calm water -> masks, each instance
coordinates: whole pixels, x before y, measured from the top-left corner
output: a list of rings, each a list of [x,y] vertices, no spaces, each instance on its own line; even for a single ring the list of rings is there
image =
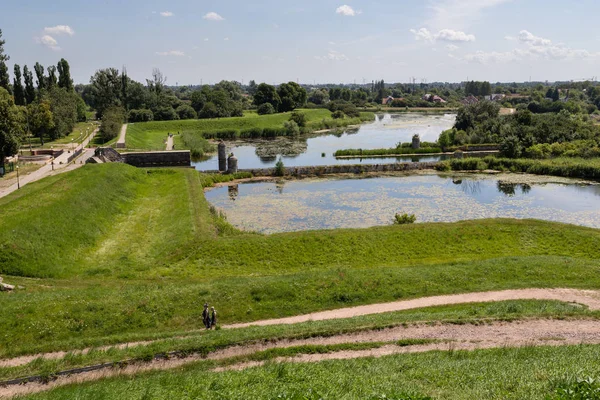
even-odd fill
[[[229,143],[228,152],[233,152],[239,160],[239,169],[273,167],[280,155],[286,167],[344,164],[375,164],[417,161],[439,161],[441,157],[435,156],[365,159],[336,159],[333,155],[337,150],[353,148],[371,149],[395,147],[398,142],[411,142],[413,134],[419,134],[422,141],[435,142],[442,131],[449,129],[453,126],[456,114],[442,114],[402,113],[378,115],[375,122],[363,125],[359,129],[348,130],[341,134],[336,135],[330,134],[316,137],[280,138],[247,142]],[[207,160],[193,163],[196,169],[201,171],[218,169],[217,157],[215,156]]]
[[[207,192],[206,197],[214,205],[225,212],[230,223],[242,229],[270,233],[291,231],[341,228],[356,228],[390,224],[395,213],[415,214],[418,222],[443,222],[487,218],[530,218],[562,222],[600,228],[600,185],[583,185],[567,180],[557,178],[559,183],[547,183],[548,178],[523,175],[415,175],[402,177],[388,177],[365,179],[317,179],[262,183],[251,183],[219,188]]]

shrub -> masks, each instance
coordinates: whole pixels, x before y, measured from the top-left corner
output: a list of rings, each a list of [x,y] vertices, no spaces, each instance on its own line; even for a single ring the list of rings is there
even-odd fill
[[[100,130],[100,136],[106,141],[112,140],[118,136],[125,119],[125,110],[120,107],[112,107],[107,109],[106,109],[103,115]]]
[[[393,222],[397,225],[412,224],[416,222],[416,216],[413,214],[401,214],[403,215],[396,213],[398,214],[395,214]]]
[[[181,137],[186,147],[190,149],[191,155],[192,157],[197,158],[204,156],[207,153],[214,151],[215,146],[208,142],[205,138],[198,134],[195,134],[191,132],[183,132]]]
[[[183,120],[188,119],[193,119],[197,118],[197,114],[195,110],[189,105],[185,104],[181,104],[176,110],[176,112],[179,117],[179,119]]]
[[[276,164],[275,169],[275,176],[284,176],[285,174],[285,167],[281,157],[280,157]]]
[[[335,119],[343,119],[345,116],[344,112],[340,110],[337,110],[332,113],[332,118]]]
[[[522,147],[519,138],[515,136],[509,136],[504,139],[500,145],[500,151],[503,156],[511,158],[519,158],[522,152]]]
[[[177,120],[180,118],[172,107],[159,107],[154,113],[154,119],[158,121],[164,121]]]
[[[135,110],[130,110],[128,116],[128,121],[131,122],[147,122],[152,121],[154,120],[154,116],[152,111],[148,109],[133,109]]]
[[[306,125],[307,120],[306,118],[306,114],[305,114],[301,112],[295,111],[291,113],[289,121],[292,121],[296,123],[298,127],[305,127]]]
[[[276,111],[272,104],[268,103],[263,103],[265,104],[262,104],[258,107],[257,112],[259,115],[263,115],[274,114]]]
[[[284,123],[284,128],[288,136],[294,136],[300,134],[300,129],[298,125],[295,121],[287,121],[285,122]]]
[[[600,381],[590,378],[580,379],[572,381],[568,381],[558,385],[552,397],[548,397],[548,399],[553,400],[600,400]]]

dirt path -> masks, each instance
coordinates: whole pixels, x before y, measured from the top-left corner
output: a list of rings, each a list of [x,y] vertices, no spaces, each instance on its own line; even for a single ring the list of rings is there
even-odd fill
[[[292,324],[313,321],[348,318],[366,315],[428,307],[446,305],[480,302],[490,302],[512,300],[556,300],[587,305],[592,310],[600,310],[600,292],[571,289],[520,289],[512,290],[472,293],[427,297],[381,304],[377,304],[354,307],[321,312],[311,314],[278,319],[267,320],[222,326],[229,329],[253,326],[263,326],[285,324]]]
[[[121,129],[118,141],[117,140],[116,148],[126,148],[126,136],[128,124],[123,124],[121,128]]]
[[[352,351],[344,351],[322,354],[303,354],[290,358],[279,358],[274,361],[283,362],[319,362],[325,360],[358,358],[363,357],[380,357],[390,355],[438,350],[445,351],[487,349],[485,348],[561,345],[600,344],[600,321],[592,320],[567,321],[555,320],[533,320],[513,323],[497,323],[486,325],[425,325],[402,327],[322,338],[314,338],[302,340],[285,340],[277,342],[234,347],[209,354],[206,359],[219,360],[251,354],[273,348],[284,348],[305,345],[327,345],[349,343],[389,342],[390,345],[368,350]],[[34,383],[0,388],[0,398],[39,392],[66,385],[93,381],[109,377],[134,375],[143,371],[172,369],[204,359],[198,355],[185,358],[158,361],[129,365],[121,369],[109,368],[97,371],[62,377],[47,384]],[[392,344],[402,339],[420,339],[439,339],[440,343],[402,347]],[[217,372],[228,370],[239,370],[262,365],[262,362],[244,362],[213,370]]]
[[[168,135],[167,141],[166,144],[166,150],[169,151],[173,150],[174,144],[174,139],[172,135]]]
[[[292,324],[313,321],[349,318],[359,316],[435,306],[480,302],[490,302],[512,300],[555,300],[586,305],[592,310],[600,310],[600,292],[571,289],[522,289],[520,290],[511,290],[428,297],[389,303],[377,304],[340,309],[292,317],[221,326],[225,329],[233,329],[254,326],[264,326],[282,324]],[[26,364],[38,358],[53,359],[63,358],[68,352],[61,351],[0,360],[0,367],[14,367]],[[105,350],[112,348],[125,348],[151,344],[157,341],[140,341],[115,345],[104,346],[96,349]],[[71,351],[70,354],[85,354],[91,350],[87,349]],[[200,333],[204,331],[196,331]]]

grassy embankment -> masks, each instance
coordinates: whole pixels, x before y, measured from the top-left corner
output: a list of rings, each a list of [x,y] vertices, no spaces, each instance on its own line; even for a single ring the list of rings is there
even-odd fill
[[[268,236],[239,232],[211,213],[202,192],[201,181],[211,181],[192,170],[144,170],[118,164],[91,166],[34,183],[0,200],[0,272],[8,282],[27,288],[0,297],[4,318],[0,319],[0,356],[172,336],[200,327],[201,304],[207,301],[219,307],[221,324],[293,315],[348,306],[451,293],[530,287],[599,288],[600,232],[593,229],[539,221],[487,220],[468,222],[289,233]]]
[[[246,112],[244,117],[236,117],[230,118],[152,122],[129,124],[127,134],[127,149],[164,150],[164,143],[168,134],[174,132],[176,149],[191,148],[195,145],[190,140],[186,143],[182,138],[186,133],[196,135],[205,139],[219,139],[254,138],[284,136],[288,133],[283,129],[284,122],[289,120],[291,113],[284,113],[268,115],[259,115],[254,112]],[[322,129],[327,129],[357,124],[374,119],[373,113],[361,113],[361,118],[331,119],[331,111],[324,109],[312,109],[308,110],[298,110],[306,115],[307,123],[305,131],[310,132]]]
[[[63,148],[67,148],[73,143],[77,145],[82,143],[99,125],[94,121],[90,121],[86,122],[80,122],[76,124],[72,132],[67,136],[53,140],[45,140],[43,147],[39,138],[34,136],[30,139],[25,139],[21,145],[24,150],[29,148],[29,144],[30,140],[33,148],[38,148],[50,149],[50,147]]]
[[[97,349],[84,354],[67,354],[64,358],[43,360],[39,358],[22,366],[0,368],[0,381],[27,376],[40,375],[49,376],[54,373],[79,367],[107,363],[113,363],[125,360],[149,360],[156,355],[171,352],[178,352],[182,355],[191,354],[203,355],[232,346],[240,346],[267,341],[282,340],[298,340],[316,337],[328,337],[350,333],[370,331],[421,323],[476,324],[489,323],[495,321],[515,321],[533,318],[554,318],[565,319],[600,318],[600,312],[591,312],[581,306],[554,301],[519,300],[492,303],[451,305],[426,308],[406,311],[377,314],[345,319],[314,321],[292,325],[280,325],[228,330],[181,332],[176,337],[160,339],[148,345],[123,348]]]
[[[385,399],[408,400],[443,399],[469,400],[474,399],[537,399],[542,400],[597,399],[600,385],[597,381],[577,382],[581,380],[600,377],[600,345],[582,346],[506,348],[471,351],[440,351],[389,356],[378,359],[370,358],[332,361],[310,364],[268,364],[262,367],[238,371],[216,373],[209,371],[221,363],[203,361],[176,371],[152,372],[139,375],[135,379],[125,376],[85,385],[64,387],[29,397],[33,399],[70,399],[75,398],[120,399],[125,395],[132,399],[188,398],[201,399]]]
[[[495,170],[527,173],[541,175],[547,175],[594,180],[600,180],[600,158],[573,158],[563,157],[544,160],[526,159],[514,159],[490,157],[484,158],[477,158],[455,159],[442,162],[438,165],[437,169],[441,171],[459,170],[466,171],[475,171],[491,169]]]

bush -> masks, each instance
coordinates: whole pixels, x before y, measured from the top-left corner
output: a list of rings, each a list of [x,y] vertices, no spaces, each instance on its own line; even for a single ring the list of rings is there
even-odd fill
[[[298,125],[295,121],[288,121],[284,122],[284,128],[288,136],[292,136],[299,135],[300,133],[300,129]]]
[[[128,121],[131,122],[147,122],[152,121],[154,120],[154,116],[151,110],[147,109],[136,109],[138,110],[133,109],[135,110],[130,110],[128,116]]]
[[[395,214],[393,222],[397,225],[412,224],[416,222],[416,216],[413,214],[401,214],[403,215],[396,213],[398,214]]]
[[[125,119],[125,110],[120,107],[113,107],[106,109],[103,115],[100,130],[100,135],[103,140],[106,141],[112,140],[118,136]]]
[[[285,174],[285,169],[284,164],[281,157],[280,157],[276,164],[275,169],[275,176],[284,176]]]
[[[258,107],[257,112],[260,115],[265,115],[274,114],[276,111],[272,104],[268,103],[263,103],[265,104],[262,104]]]
[[[207,153],[213,152],[215,150],[215,146],[208,142],[205,138],[198,134],[195,134],[191,132],[183,132],[181,136],[182,140],[186,147],[190,149],[191,156],[195,158],[199,158],[203,156]]]
[[[181,104],[176,110],[176,112],[179,117],[179,119],[184,120],[189,119],[193,119],[197,118],[197,114],[195,110],[189,105],[185,104]]]
[[[154,113],[154,119],[157,121],[166,121],[177,120],[180,118],[172,107],[159,107]]]
[[[522,147],[519,138],[515,136],[509,136],[504,139],[500,145],[500,151],[503,156],[511,158],[519,158],[522,152]]]
[[[332,118],[335,119],[343,119],[345,116],[344,112],[340,110],[337,110],[332,113]]]
[[[289,121],[292,121],[296,123],[298,127],[305,127],[307,122],[306,118],[306,114],[305,114],[301,112],[295,111],[291,113],[291,115]]]

